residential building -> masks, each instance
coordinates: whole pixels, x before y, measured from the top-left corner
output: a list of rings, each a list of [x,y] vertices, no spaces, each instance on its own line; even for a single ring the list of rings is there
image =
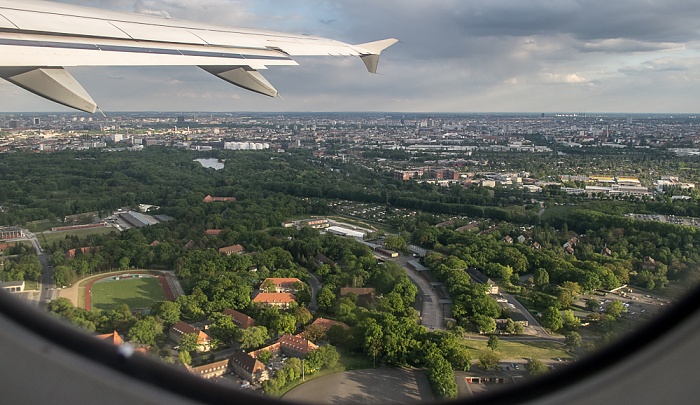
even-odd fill
[[[123,342],[123,340],[116,330],[111,333],[106,334],[102,334],[95,336],[99,339],[107,342],[114,345],[121,345]]]
[[[484,274],[475,268],[474,267],[470,267],[466,269],[467,272],[473,280],[481,284],[485,284],[487,287],[487,294],[494,295],[498,295],[499,291],[498,287],[494,281],[489,278]]]
[[[246,329],[252,326],[255,326],[255,320],[252,318],[238,311],[229,308],[223,309],[223,313],[231,317],[233,321],[238,327],[242,329]]]
[[[253,299],[253,303],[260,304],[266,306],[275,306],[283,308],[288,308],[291,304],[296,302],[296,299],[294,295],[290,293],[271,293],[259,292]]]
[[[203,200],[203,202],[207,203],[214,202],[235,202],[237,201],[236,197],[212,197],[211,195],[207,195]]]
[[[263,290],[269,290],[266,288],[264,289],[263,286],[274,285],[274,292],[280,293],[284,292],[288,292],[293,294],[297,292],[295,287],[296,283],[302,283],[298,278],[266,278],[261,284],[259,288]]]
[[[234,373],[252,383],[258,383],[269,379],[269,375],[263,363],[250,355],[242,351],[238,351],[233,354],[229,360],[229,367]]]
[[[232,254],[243,254],[244,250],[243,246],[239,244],[238,244],[231,246],[223,247],[218,250],[218,252],[226,255],[229,256]]]
[[[216,236],[220,235],[223,231],[224,230],[216,229],[208,229],[206,230],[205,231],[205,235],[208,236]]]
[[[65,257],[67,259],[74,259],[78,251],[83,254],[90,253],[94,250],[96,251],[100,248],[86,247],[82,247],[75,249],[71,249],[66,252]]]
[[[374,288],[363,288],[345,287],[340,288],[340,296],[343,297],[349,294],[353,294],[357,296],[357,305],[369,308],[374,305],[375,301],[376,291]]]
[[[195,367],[189,368],[189,371],[194,374],[207,379],[219,377],[227,373],[229,369],[230,360],[223,360]]]
[[[327,257],[323,254],[319,252],[315,255],[314,260],[316,264],[317,265],[326,264],[330,266],[336,265],[336,263]]]
[[[293,357],[305,358],[308,353],[318,348],[318,346],[306,339],[297,335],[292,335],[286,334],[281,337],[278,342],[280,346],[281,351],[288,356]]]
[[[186,334],[195,334],[199,337],[197,342],[198,346],[197,350],[201,352],[205,352],[210,350],[211,338],[204,332],[197,328],[182,321],[180,321],[172,326],[169,331],[169,335],[175,342],[179,343],[182,337]]]
[[[323,317],[319,317],[310,325],[314,326],[315,325],[320,327],[327,332],[330,328],[336,325],[341,327],[344,330],[349,330],[350,328],[348,325],[340,321],[331,320]]]
[[[3,252],[3,251],[15,246],[15,243],[0,243],[0,253]]]

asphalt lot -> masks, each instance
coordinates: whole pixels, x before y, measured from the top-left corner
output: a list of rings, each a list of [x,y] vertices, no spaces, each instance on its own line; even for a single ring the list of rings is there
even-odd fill
[[[434,399],[428,382],[423,371],[405,368],[398,369],[390,368],[379,368],[377,369],[357,370],[333,374],[312,380],[293,389],[283,396],[284,400],[296,401],[302,403],[319,403],[323,404],[336,403],[355,403],[383,405],[388,404],[402,404],[431,401]]]

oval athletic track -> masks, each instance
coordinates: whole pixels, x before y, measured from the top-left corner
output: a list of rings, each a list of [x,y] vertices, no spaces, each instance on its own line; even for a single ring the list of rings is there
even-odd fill
[[[91,285],[98,281],[109,277],[113,277],[119,274],[107,274],[102,277],[98,277],[91,280],[86,283],[84,287],[84,308],[87,310],[91,310]],[[165,295],[167,300],[172,301],[174,300],[174,295],[169,286],[163,274],[158,274],[156,277],[161,285],[163,291]],[[144,274],[153,275],[152,272],[146,271],[128,271],[121,274]]]

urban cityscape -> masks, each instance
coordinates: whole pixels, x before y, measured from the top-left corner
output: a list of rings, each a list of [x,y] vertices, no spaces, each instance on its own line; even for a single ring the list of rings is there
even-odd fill
[[[359,389],[344,383],[361,380],[364,394],[399,403],[447,398],[465,398],[496,390],[563,367],[607,345],[661,314],[698,280],[700,216],[700,117],[688,114],[502,113],[485,114],[405,113],[148,113],[89,115],[78,113],[17,113],[0,115],[0,275],[1,287],[111,344],[123,345],[221,385],[278,398],[300,401],[347,399]],[[368,382],[380,374],[406,382],[393,389]]]

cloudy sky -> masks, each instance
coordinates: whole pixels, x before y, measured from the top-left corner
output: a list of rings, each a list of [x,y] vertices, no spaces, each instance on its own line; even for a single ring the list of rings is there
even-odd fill
[[[135,68],[77,68],[69,69],[105,111],[347,111],[454,112],[700,112],[700,1],[690,0],[328,0],[60,0],[67,3],[231,26],[239,26],[322,36],[350,43],[359,43],[392,37],[402,40],[382,54],[377,75],[368,74],[358,58],[296,57],[301,66],[273,67],[262,73],[279,91],[283,98],[272,99],[248,92],[224,82],[195,67]],[[68,111],[4,82],[0,82],[0,111]]]

